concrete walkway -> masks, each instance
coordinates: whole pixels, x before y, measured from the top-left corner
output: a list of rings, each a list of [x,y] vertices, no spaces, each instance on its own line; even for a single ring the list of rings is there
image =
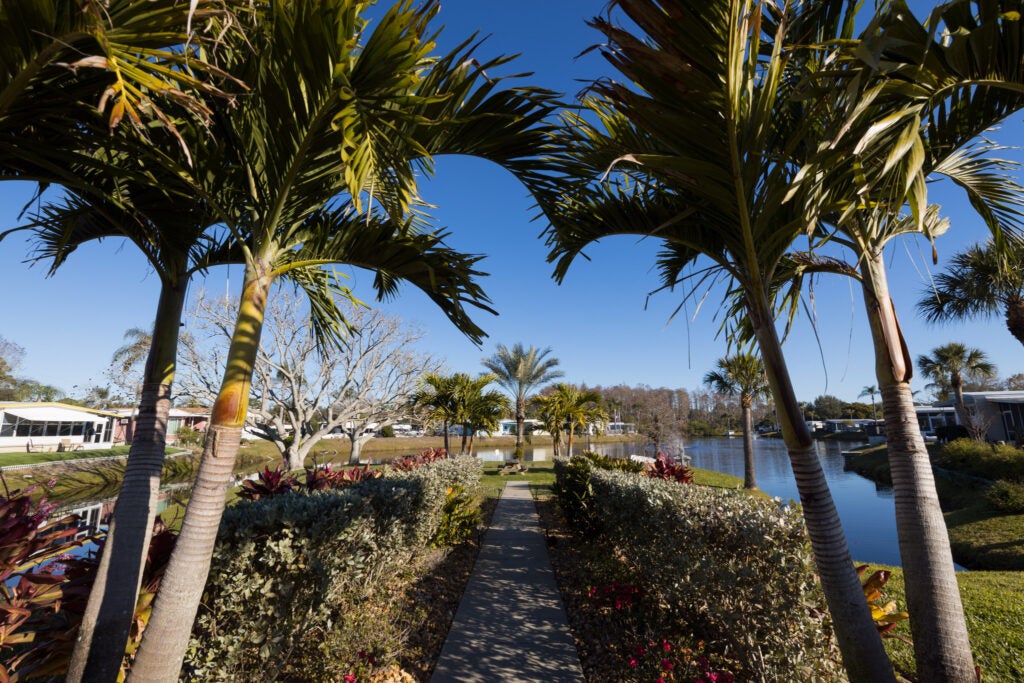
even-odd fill
[[[583,676],[563,605],[550,563],[545,540],[527,481],[509,481],[503,492],[432,678],[432,683],[515,682],[582,683]]]

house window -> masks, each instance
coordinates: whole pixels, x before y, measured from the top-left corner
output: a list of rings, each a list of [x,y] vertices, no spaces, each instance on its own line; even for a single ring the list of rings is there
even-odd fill
[[[59,423],[46,423],[44,436],[57,436],[58,434]]]
[[[15,435],[17,418],[5,415],[3,417],[2,423],[0,423],[0,437],[12,437]]]

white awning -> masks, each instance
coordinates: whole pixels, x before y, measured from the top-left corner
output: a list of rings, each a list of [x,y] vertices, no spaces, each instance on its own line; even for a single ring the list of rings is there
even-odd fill
[[[40,407],[23,407],[2,409],[4,413],[26,420],[37,422],[81,422],[106,423],[107,417],[76,410],[45,406]]]

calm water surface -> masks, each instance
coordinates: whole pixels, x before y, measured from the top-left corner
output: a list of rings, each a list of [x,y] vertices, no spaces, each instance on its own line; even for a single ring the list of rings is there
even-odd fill
[[[816,448],[843,525],[854,561],[901,565],[895,523],[894,502],[891,489],[880,489],[872,482],[852,472],[844,472],[841,451],[863,445],[849,442],[815,441]],[[756,439],[755,443],[755,468],[758,485],[765,492],[786,501],[799,498],[785,446],[780,439]],[[690,456],[694,467],[743,477],[743,447],[741,438],[691,439],[685,443],[685,453]],[[637,451],[637,447],[629,444],[594,444],[593,449],[606,455],[623,456]],[[524,454],[526,460],[550,460],[550,449],[528,450]],[[478,453],[486,459],[504,459],[503,450],[483,449]]]

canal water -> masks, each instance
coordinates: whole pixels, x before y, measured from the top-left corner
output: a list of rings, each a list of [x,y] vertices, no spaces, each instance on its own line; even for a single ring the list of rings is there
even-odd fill
[[[844,471],[841,452],[864,444],[830,441],[814,441],[844,529],[853,559],[859,562],[901,565],[895,522],[894,501],[891,489],[881,488],[856,473]],[[787,501],[799,498],[785,446],[781,439],[756,439],[755,443],[755,469],[758,487],[770,495]],[[741,438],[719,438],[715,439],[690,439],[685,444],[685,454],[690,457],[692,466],[743,477],[743,447]],[[595,444],[592,449],[606,455],[622,457],[639,451],[636,445],[623,443]],[[550,449],[526,449],[524,460],[550,460]],[[481,449],[477,453],[485,459],[505,459],[505,449]],[[574,450],[581,451],[585,446],[574,444]]]

